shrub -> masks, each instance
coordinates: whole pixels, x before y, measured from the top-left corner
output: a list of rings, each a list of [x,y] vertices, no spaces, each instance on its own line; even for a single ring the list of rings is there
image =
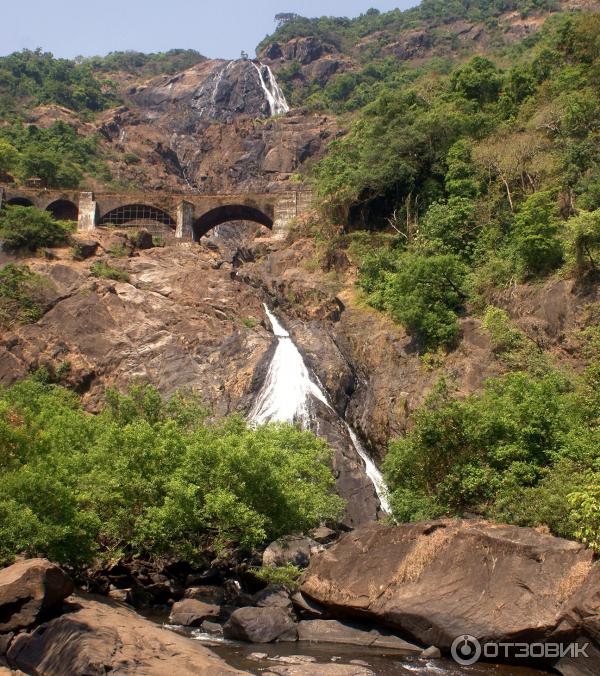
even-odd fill
[[[600,410],[600,404],[592,386],[580,381],[575,389],[555,372],[536,377],[523,372],[516,372],[488,381],[483,392],[459,401],[451,396],[445,383],[441,381],[415,416],[414,426],[406,437],[392,442],[384,464],[384,473],[389,486],[394,518],[400,522],[443,516],[461,516],[472,513],[504,522],[530,526],[547,525],[556,535],[581,538],[585,542],[597,542],[598,532],[597,509],[597,472],[595,488],[590,489],[590,476],[598,462],[598,433],[594,425]]]
[[[8,206],[0,212],[0,238],[4,240],[5,246],[12,249],[27,248],[32,251],[40,247],[50,247],[64,244],[69,241],[69,235],[74,227],[69,223],[55,220],[50,213],[33,207]]]
[[[0,271],[0,326],[9,327],[16,322],[29,323],[35,322],[41,317],[43,312],[40,297],[43,288],[47,282],[43,277],[34,273],[25,265],[6,264]]]
[[[298,586],[298,579],[302,573],[302,569],[292,564],[278,567],[268,566],[250,569],[250,572],[261,581],[267,584],[282,585],[292,589]]]
[[[325,519],[338,518],[341,502],[333,493],[334,479],[330,468],[331,452],[322,440],[291,425],[271,425],[251,430],[239,416],[209,426],[206,422],[206,412],[194,396],[179,394],[164,403],[155,388],[138,386],[125,395],[114,391],[107,392],[107,406],[96,417],[85,412],[74,394],[59,386],[32,379],[0,391],[0,473],[0,561],[8,562],[18,553],[46,556],[63,563],[82,564],[97,555],[112,558],[124,553],[154,556],[176,556],[192,561],[208,547],[235,545],[250,549],[267,540],[313,527]]]
[[[116,281],[129,282],[130,277],[128,273],[119,269],[111,267],[105,263],[98,261],[91,266],[90,271],[93,277],[111,279]]]

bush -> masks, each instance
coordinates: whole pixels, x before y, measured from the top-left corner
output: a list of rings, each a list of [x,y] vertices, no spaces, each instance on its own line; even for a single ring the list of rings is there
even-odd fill
[[[24,381],[0,391],[0,466],[0,561],[6,563],[19,553],[46,556],[63,563],[82,564],[98,555],[112,559],[122,554],[180,557],[193,562],[208,547],[239,546],[249,549],[287,533],[306,530],[340,514],[341,500],[333,494],[334,479],[330,467],[331,453],[323,441],[290,425],[270,425],[253,430],[238,416],[213,425],[206,424],[206,412],[193,396],[179,394],[164,403],[154,387],[134,387],[126,396],[115,391],[107,392],[107,405],[97,417],[85,412],[73,392],[38,380]]]
[[[578,537],[587,542],[596,540],[598,532],[595,492],[590,489],[590,475],[598,461],[599,438],[594,423],[600,411],[598,399],[589,385],[581,381],[575,389],[555,372],[537,378],[523,372],[516,372],[488,381],[482,393],[471,395],[462,401],[452,398],[445,383],[439,383],[415,418],[413,428],[406,437],[393,442],[384,463],[384,472],[390,491],[394,518],[400,522],[443,516],[462,516],[473,513],[499,521],[528,526],[548,526],[554,534],[566,537]]]
[[[105,263],[98,261],[92,264],[90,270],[93,277],[111,279],[115,281],[129,282],[130,277],[128,273],[119,269],[111,267]]]
[[[6,264],[0,271],[0,325],[7,328],[16,322],[29,323],[37,321],[42,315],[42,305],[40,299],[40,292],[47,282],[44,278],[34,273],[25,265]]]
[[[40,247],[50,247],[66,244],[70,239],[69,235],[73,228],[72,224],[55,220],[49,212],[30,207],[14,206],[8,206],[0,212],[0,236],[7,248],[15,249],[26,248],[33,251]]]

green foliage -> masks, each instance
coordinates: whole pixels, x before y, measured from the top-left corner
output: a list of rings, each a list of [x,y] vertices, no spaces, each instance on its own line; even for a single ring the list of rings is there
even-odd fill
[[[514,219],[511,244],[516,257],[517,264],[522,272],[523,277],[537,276],[546,274],[556,269],[562,263],[563,251],[558,235],[559,229],[559,220],[558,207],[554,197],[550,192],[539,192],[528,197],[523,203]]]
[[[596,261],[600,253],[600,209],[592,212],[584,211],[569,219],[566,223],[564,238],[565,238],[567,262],[573,267],[578,275],[597,269]]]
[[[7,248],[14,249],[26,248],[33,251],[40,247],[49,247],[62,245],[68,243],[73,227],[71,223],[55,220],[49,212],[32,207],[8,206],[0,212],[0,239],[4,240],[4,244]]]
[[[499,96],[502,84],[502,77],[494,63],[485,57],[474,56],[467,64],[456,69],[450,79],[451,89],[465,98],[476,101],[480,106],[496,102]]]
[[[88,64],[80,64],[64,59],[55,59],[52,54],[39,50],[24,50],[0,58],[0,110],[17,110],[19,106],[26,105],[54,104],[66,107],[78,112],[93,112],[102,110],[117,103],[110,84],[98,79]]]
[[[105,166],[99,161],[96,135],[80,136],[73,127],[59,120],[47,128],[41,129],[34,125],[24,125],[18,122],[0,128],[0,157],[2,157],[2,149],[10,146],[17,151],[16,156],[9,148],[8,156],[12,158],[5,170],[23,182],[32,178],[41,179],[43,185],[49,187],[77,187],[84,174],[101,172]]]
[[[424,255],[418,251],[407,251],[399,254],[383,249],[374,252],[365,258],[359,274],[358,284],[367,294],[367,301],[376,308],[386,311],[429,349],[452,345],[459,333],[458,314],[463,307],[465,296],[464,290],[466,270],[460,258],[453,254]]]
[[[128,273],[117,268],[112,267],[101,261],[97,261],[92,264],[90,271],[92,276],[100,278],[111,279],[116,281],[129,282],[130,277]]]
[[[174,49],[166,52],[150,53],[144,53],[136,51],[114,51],[103,57],[97,56],[83,59],[81,63],[94,71],[113,72],[122,71],[145,77],[149,77],[162,74],[173,74],[187,69],[207,59],[194,49]]]
[[[596,473],[593,477],[593,482],[583,490],[574,492],[568,496],[569,502],[572,509],[571,517],[576,527],[576,536],[589,547],[597,553],[600,553],[600,475]]]
[[[152,387],[135,387],[126,395],[110,390],[105,409],[97,416],[86,413],[73,393],[33,378],[0,391],[0,466],[3,478],[0,487],[0,561],[8,562],[18,553],[47,556],[54,560],[75,565],[90,561],[96,555],[113,559],[124,553],[152,556],[177,556],[192,561],[208,547],[241,546],[250,549],[266,540],[313,527],[325,519],[338,517],[341,501],[333,493],[334,479],[330,469],[331,453],[322,440],[291,425],[272,425],[250,430],[241,418],[233,417],[211,426],[206,423],[206,413],[194,396],[179,394],[164,403]]]
[[[30,323],[37,321],[42,315],[42,308],[40,298],[41,292],[46,285],[43,277],[34,273],[25,265],[17,265],[10,263],[0,268],[0,326],[7,328],[17,322]]]
[[[280,567],[266,566],[251,569],[250,572],[261,581],[266,584],[283,585],[291,589],[298,587],[298,579],[303,571],[300,568],[292,564],[288,564]]]
[[[11,173],[14,169],[16,167],[19,155],[17,149],[10,143],[4,139],[0,139],[0,175]]]
[[[442,516],[456,516],[473,513],[505,522],[533,526],[546,525],[559,536],[595,538],[598,532],[596,492],[589,489],[589,473],[597,468],[600,457],[600,441],[596,423],[600,410],[597,397],[590,397],[589,386],[582,382],[574,388],[555,372],[537,378],[523,372],[516,372],[488,381],[482,393],[469,396],[462,401],[452,398],[445,383],[441,382],[415,417],[413,428],[406,437],[392,443],[384,464],[384,472],[390,488],[394,519],[403,521]]]

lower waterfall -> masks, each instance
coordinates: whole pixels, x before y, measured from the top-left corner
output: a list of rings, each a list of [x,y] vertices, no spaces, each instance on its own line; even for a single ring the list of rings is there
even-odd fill
[[[265,380],[249,414],[249,419],[255,426],[271,422],[298,422],[306,429],[314,417],[311,407],[311,398],[316,399],[326,406],[344,425],[356,451],[364,463],[366,475],[372,483],[383,511],[389,514],[390,510],[385,483],[380,472],[364,448],[356,434],[345,420],[341,419],[330,404],[326,395],[316,379],[311,376],[302,356],[289,334],[265,304],[265,311],[278,341],[276,349],[269,366]]]

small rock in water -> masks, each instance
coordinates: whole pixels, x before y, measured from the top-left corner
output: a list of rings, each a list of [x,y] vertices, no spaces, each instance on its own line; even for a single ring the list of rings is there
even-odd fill
[[[317,661],[315,657],[310,656],[298,655],[292,655],[288,656],[277,656],[269,659],[286,664],[302,664],[313,663]]]
[[[257,661],[261,661],[267,659],[268,657],[267,653],[264,653],[256,652],[249,655],[248,654],[248,659],[249,659]]]
[[[442,656],[441,651],[435,646],[430,646],[422,651],[420,655],[421,658],[430,659],[440,659]]]
[[[350,664],[358,666],[362,666],[367,667],[369,666],[369,663],[363,660],[356,659],[350,661]]]

